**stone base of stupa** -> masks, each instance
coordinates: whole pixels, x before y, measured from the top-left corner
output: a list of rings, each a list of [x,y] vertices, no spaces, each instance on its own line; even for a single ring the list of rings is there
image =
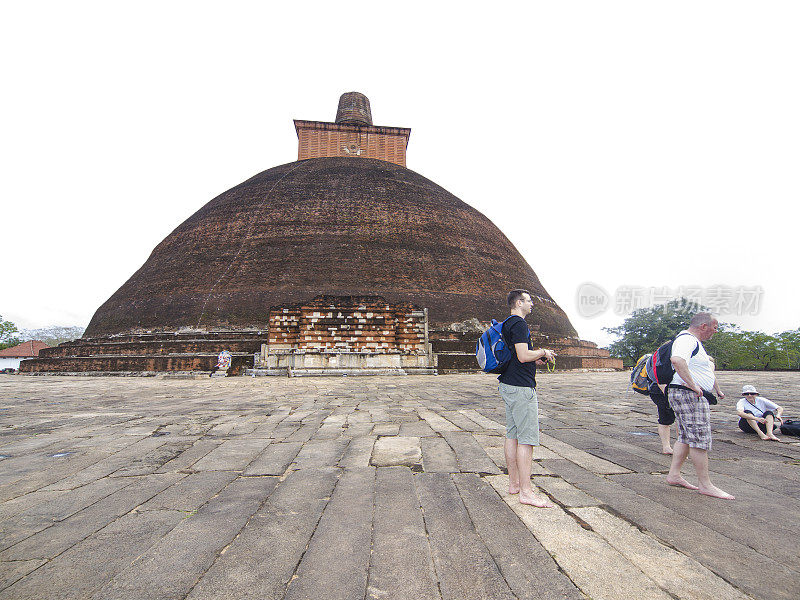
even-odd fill
[[[138,334],[115,335],[75,340],[42,350],[38,358],[23,361],[19,372],[33,374],[62,373],[77,373],[103,375],[153,375],[161,373],[209,373],[216,364],[220,352],[225,349],[232,354],[231,366],[226,375],[237,375],[254,365],[254,356],[266,339],[266,332],[257,330],[240,331],[203,331],[153,332]]]
[[[600,348],[593,342],[574,338],[552,337],[533,333],[531,342],[535,348],[545,347],[553,350],[557,355],[555,369],[561,371],[611,371],[623,369],[622,359],[611,357],[608,350]],[[481,333],[473,332],[455,332],[447,330],[431,330],[430,335],[432,347],[437,356],[437,369],[440,374],[457,373],[480,372],[475,356],[475,348]]]

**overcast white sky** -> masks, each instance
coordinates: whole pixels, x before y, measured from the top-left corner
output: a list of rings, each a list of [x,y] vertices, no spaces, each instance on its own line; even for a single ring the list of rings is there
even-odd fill
[[[798,219],[800,147],[800,8],[797,2],[628,1],[475,3],[467,2],[303,2],[274,7],[265,2],[48,2],[29,0],[0,7],[0,190],[3,238],[0,315],[22,327],[87,324],[94,311],[137,269],[166,235],[210,199],[262,170],[297,159],[293,118],[332,121],[340,93],[359,90],[370,98],[375,124],[412,128],[407,165],[486,214],[517,246],[584,339],[608,343],[600,327],[620,324],[628,304],[616,306],[618,290],[692,286],[709,294],[719,287],[763,290],[745,315],[721,314],[721,319],[770,333],[800,327],[798,268]],[[578,303],[578,288],[585,283],[597,284],[611,296],[607,311],[590,319]]]

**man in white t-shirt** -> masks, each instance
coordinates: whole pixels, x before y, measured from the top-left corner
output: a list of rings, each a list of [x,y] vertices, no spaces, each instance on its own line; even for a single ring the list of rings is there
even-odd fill
[[[716,391],[721,400],[724,396],[716,382],[713,363],[701,343],[710,340],[718,329],[718,322],[710,313],[702,312],[692,316],[689,328],[676,337],[672,347],[671,362],[676,372],[667,389],[668,401],[675,414],[679,437],[674,445],[672,462],[666,480],[668,484],[696,490],[705,495],[723,499],[734,499],[734,496],[714,486],[710,479],[708,467],[708,451],[711,447],[710,408],[703,392]],[[691,485],[681,474],[681,469],[688,455],[691,459],[697,475],[699,486]]]
[[[780,406],[759,394],[753,385],[744,385],[742,391],[742,397],[737,404],[737,413],[740,417],[739,428],[746,433],[756,433],[763,440],[781,441],[773,434],[774,427],[782,423],[783,407]]]

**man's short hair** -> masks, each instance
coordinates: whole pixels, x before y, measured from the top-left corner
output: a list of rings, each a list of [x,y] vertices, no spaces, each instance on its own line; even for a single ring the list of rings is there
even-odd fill
[[[717,320],[711,313],[707,312],[699,312],[692,317],[690,321],[690,326],[693,327],[698,328],[705,324],[710,324]]]
[[[523,299],[523,295],[527,293],[530,297],[530,292],[524,289],[514,289],[509,292],[507,298],[507,302],[509,307],[514,307],[518,300]]]

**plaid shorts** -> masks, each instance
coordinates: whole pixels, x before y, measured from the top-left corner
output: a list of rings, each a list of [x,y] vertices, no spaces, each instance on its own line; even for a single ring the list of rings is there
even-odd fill
[[[698,398],[697,394],[691,390],[669,387],[668,392],[669,403],[674,412],[678,431],[677,442],[686,444],[691,447],[706,450],[710,450],[712,442],[711,436],[710,413],[708,401],[703,397]]]

